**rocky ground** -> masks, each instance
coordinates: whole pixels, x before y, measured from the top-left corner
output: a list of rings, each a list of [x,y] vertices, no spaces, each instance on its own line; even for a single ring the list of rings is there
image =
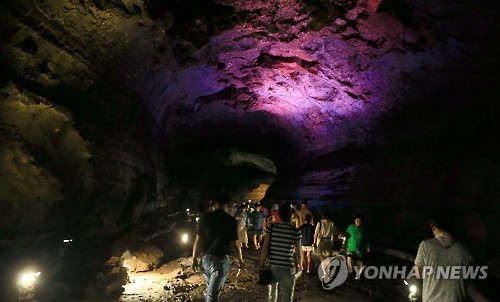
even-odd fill
[[[205,286],[202,274],[191,271],[189,258],[178,258],[163,265],[154,271],[129,274],[129,281],[118,301],[122,302],[143,301],[203,301],[203,293]],[[401,280],[366,280],[358,281],[350,279],[340,286],[330,291],[323,290],[319,281],[316,271],[310,274],[304,274],[298,279],[295,291],[295,301],[321,301],[333,299],[342,302],[375,301],[406,301],[406,289]],[[256,279],[258,274],[257,267],[258,256],[260,252],[253,249],[243,249],[244,257],[246,261],[246,268],[237,275],[238,268],[233,266],[227,280],[222,297],[222,301],[265,301],[267,296],[267,288],[256,284]],[[319,263],[317,256],[314,262]]]

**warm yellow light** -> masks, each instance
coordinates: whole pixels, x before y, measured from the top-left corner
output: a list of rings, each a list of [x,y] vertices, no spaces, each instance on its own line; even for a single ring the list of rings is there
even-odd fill
[[[417,286],[415,285],[411,285],[409,288],[410,293],[411,295],[415,295],[417,292]]]
[[[28,271],[20,274],[18,281],[18,285],[22,287],[29,288],[33,287],[36,281],[40,274],[40,272],[36,272]]]
[[[130,270],[130,265],[129,267],[128,262],[126,259],[123,263],[123,267],[127,269],[129,272]]]
[[[184,233],[181,238],[181,240],[183,243],[187,243],[189,238],[188,234],[186,233]]]

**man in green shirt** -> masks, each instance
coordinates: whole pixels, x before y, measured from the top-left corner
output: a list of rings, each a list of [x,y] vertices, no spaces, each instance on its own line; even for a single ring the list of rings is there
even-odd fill
[[[356,274],[356,279],[360,280],[359,279],[361,274],[363,257],[365,254],[370,252],[370,246],[366,238],[366,235],[363,231],[363,216],[357,213],[354,218],[354,224],[349,225],[346,231],[341,236],[347,237],[347,260],[348,270],[351,275],[353,272],[353,265],[355,265],[357,269],[355,272]]]

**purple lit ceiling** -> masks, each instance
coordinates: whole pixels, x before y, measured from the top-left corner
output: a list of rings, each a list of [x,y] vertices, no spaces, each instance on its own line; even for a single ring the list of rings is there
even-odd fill
[[[199,48],[193,47],[183,65],[171,66],[158,71],[142,90],[149,107],[169,137],[192,135],[199,140],[195,133],[216,124],[225,134],[223,139],[234,141],[245,137],[257,144],[265,140],[269,132],[282,136],[299,159],[302,155],[317,156],[346,147],[372,144],[377,138],[373,135],[379,118],[401,104],[414,101],[429,91],[439,89],[457,66],[456,62],[467,65],[467,56],[460,48],[468,37],[456,37],[456,32],[461,30],[460,22],[468,19],[458,13],[455,5],[439,4],[423,1],[408,3],[404,1],[303,1],[239,1],[235,2],[215,1],[234,10],[241,20],[214,34]],[[210,16],[202,16],[194,21],[209,26]],[[180,34],[175,37],[185,44],[193,45],[188,38]],[[233,133],[227,127],[239,130]],[[429,20],[430,13],[437,16]]]

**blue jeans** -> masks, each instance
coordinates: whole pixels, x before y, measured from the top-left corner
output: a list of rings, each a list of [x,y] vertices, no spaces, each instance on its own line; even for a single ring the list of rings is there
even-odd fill
[[[206,254],[202,256],[200,271],[201,270],[204,274],[205,280],[207,284],[207,288],[205,298],[206,302],[213,302],[219,301],[219,297],[223,288],[224,284],[230,268],[230,261],[228,255],[222,256],[217,256]]]
[[[273,274],[273,278],[271,283],[268,287],[269,292],[268,299],[269,302],[274,302],[278,301],[278,286],[280,293],[281,301],[287,301],[285,302],[293,301],[293,297],[295,284],[295,280],[294,275],[296,271],[295,267],[288,267],[272,265],[270,267]]]

